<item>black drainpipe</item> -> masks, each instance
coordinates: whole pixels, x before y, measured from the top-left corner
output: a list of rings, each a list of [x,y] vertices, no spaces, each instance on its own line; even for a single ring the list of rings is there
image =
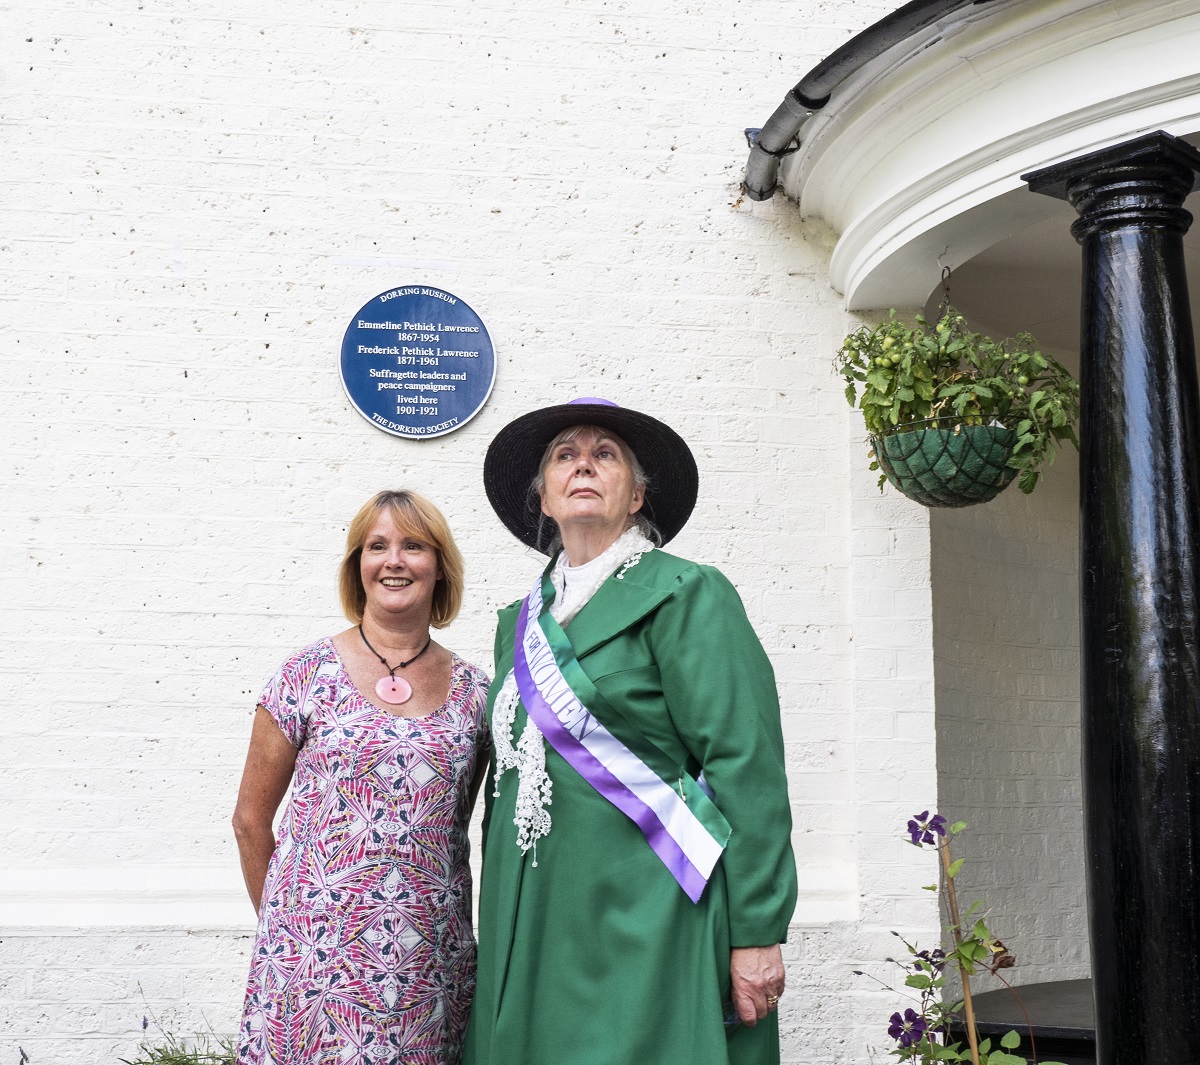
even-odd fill
[[[799,149],[799,131],[812,115],[827,104],[834,89],[849,76],[890,48],[961,8],[989,3],[993,0],[913,0],[852,38],[811,70],[787,95],[761,129],[748,128],[745,132],[750,148],[742,189],[751,200],[760,201],[770,199],[778,187],[777,177],[781,158]]]

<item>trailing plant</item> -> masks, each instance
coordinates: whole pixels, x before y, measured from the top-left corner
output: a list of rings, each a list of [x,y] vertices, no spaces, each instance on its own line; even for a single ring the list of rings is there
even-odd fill
[[[980,913],[984,903],[978,900],[961,913],[955,884],[965,859],[952,857],[949,840],[967,827],[964,821],[949,825],[943,815],[923,811],[908,821],[907,834],[915,847],[934,846],[940,859],[939,882],[925,889],[938,893],[950,919],[947,943],[952,949],[921,950],[893,931],[908,951],[908,960],[887,959],[904,972],[904,986],[916,1005],[891,1014],[887,1033],[896,1043],[890,1053],[900,1061],[926,1065],[942,1062],[970,1062],[974,1065],[1028,1065],[1027,1059],[1013,1052],[1022,1042],[1016,1030],[1007,1032],[994,1047],[992,1040],[978,1038],[970,979],[981,969],[992,973],[1017,994],[999,970],[1012,967],[1016,959],[991,932]],[[945,966],[958,969],[964,996],[959,1000],[945,998]],[[950,1038],[956,1024],[966,1031],[967,1047]],[[1039,1065],[1031,1027],[1029,1033],[1033,1065]],[[869,977],[896,994],[902,993],[880,979]],[[1044,1062],[1040,1065],[1062,1065],[1057,1062]],[[856,969],[855,976],[870,975]]]
[[[1018,471],[1018,485],[1025,494],[1034,490],[1043,465],[1053,465],[1056,443],[1068,441],[1079,448],[1074,428],[1079,416],[1079,385],[1059,361],[1040,351],[1034,338],[1026,332],[1000,343],[983,334],[969,331],[962,315],[948,307],[933,327],[920,314],[911,328],[890,311],[888,319],[874,328],[864,327],[846,337],[834,361],[836,370],[846,379],[846,401],[862,410],[867,431],[875,438],[912,427],[1000,424],[1017,435],[1009,466]],[[880,467],[872,446],[870,469]]]

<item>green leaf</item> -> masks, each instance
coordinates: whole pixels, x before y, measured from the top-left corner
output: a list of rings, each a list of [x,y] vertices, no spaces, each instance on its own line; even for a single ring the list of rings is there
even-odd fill
[[[1014,1029],[1005,1034],[1000,1041],[1002,1047],[1010,1050],[1014,1049],[1020,1045],[1021,1037]]]
[[[905,986],[923,990],[928,989],[931,985],[931,980],[929,976],[922,973],[915,973],[906,977]]]
[[[951,309],[933,325],[918,315],[912,327],[892,313],[875,327],[863,327],[844,338],[832,362],[843,378],[847,403],[862,410],[867,431],[874,433],[934,414],[934,404],[940,401],[939,413],[973,424],[983,424],[995,418],[1017,433],[1017,450],[1007,465],[1019,473],[1018,486],[1026,493],[1036,485],[1040,468],[1054,462],[1053,441],[1069,441],[1078,449],[1075,427],[1079,414],[1079,386],[1062,364],[1038,350],[1037,342],[1025,332],[1001,343],[969,329],[962,315]],[[1021,387],[1017,377],[1025,376],[1029,383]]]
[[[937,883],[932,885],[923,885],[922,890],[928,891],[935,892],[939,889]]]
[[[991,1046],[991,1042],[990,1038],[986,1038],[978,1044],[978,1048],[981,1054],[986,1054],[990,1052]]]
[[[963,821],[958,821],[951,825],[949,830],[952,835],[956,835],[967,828],[967,822]]]
[[[947,874],[950,879],[954,879],[958,874],[961,868],[964,863],[965,859],[959,858],[952,863],[949,867]]]

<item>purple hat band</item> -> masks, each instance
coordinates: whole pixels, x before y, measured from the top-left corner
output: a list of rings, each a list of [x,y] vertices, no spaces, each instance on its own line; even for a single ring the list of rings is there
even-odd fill
[[[581,397],[568,401],[568,405],[596,405],[614,407],[619,407],[619,405],[613,401],[607,399],[595,397]]]

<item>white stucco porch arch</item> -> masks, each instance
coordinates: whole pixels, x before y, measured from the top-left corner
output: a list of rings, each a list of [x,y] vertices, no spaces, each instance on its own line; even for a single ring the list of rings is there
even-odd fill
[[[829,280],[853,310],[921,307],[937,284],[942,266],[959,267],[983,250],[1046,219],[1071,214],[1063,205],[1029,194],[1019,175],[1160,128],[1181,137],[1200,129],[1200,74],[1194,61],[1200,41],[1200,13],[1194,0],[1148,4],[1131,0],[1052,0],[1036,3],[1002,0],[961,9],[958,15],[890,49],[846,79],[803,129],[801,150],[783,160],[781,184],[806,218],[819,218],[839,233]]]

